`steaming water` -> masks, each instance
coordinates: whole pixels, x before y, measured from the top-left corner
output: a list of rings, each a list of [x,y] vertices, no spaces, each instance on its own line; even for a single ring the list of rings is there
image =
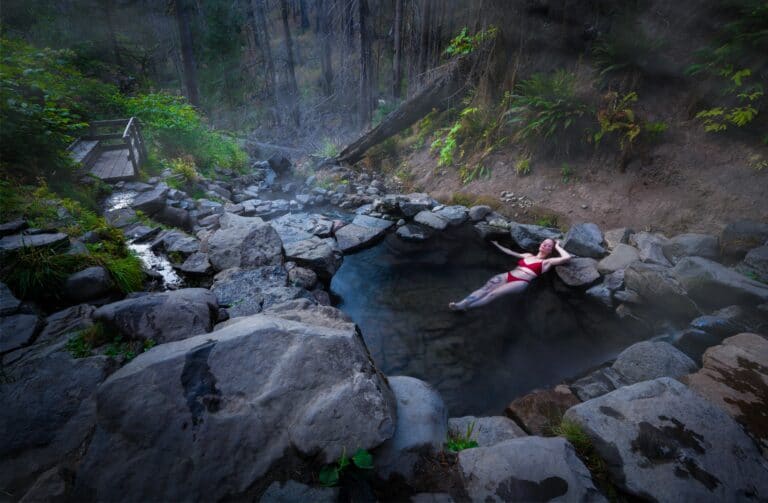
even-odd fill
[[[386,375],[407,375],[426,380],[440,391],[452,416],[471,414],[500,414],[511,400],[537,387],[551,386],[578,375],[612,358],[626,347],[651,335],[638,327],[618,320],[613,313],[580,293],[562,285],[552,272],[536,280],[524,294],[502,298],[487,306],[462,314],[447,310],[448,301],[459,299],[480,286],[491,276],[512,267],[514,260],[479,240],[471,228],[439,234],[422,244],[410,244],[390,234],[379,246],[346,257],[330,286],[341,307],[359,325],[376,364]]]

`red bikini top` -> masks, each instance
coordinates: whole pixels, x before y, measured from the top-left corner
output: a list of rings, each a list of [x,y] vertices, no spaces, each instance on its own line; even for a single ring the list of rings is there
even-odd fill
[[[524,261],[526,260],[521,258],[517,263],[518,267],[525,267],[538,276],[542,274],[542,265],[543,261],[539,261],[529,264]]]

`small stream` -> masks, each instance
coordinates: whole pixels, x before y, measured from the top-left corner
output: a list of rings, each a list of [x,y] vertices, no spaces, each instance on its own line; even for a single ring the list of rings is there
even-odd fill
[[[459,299],[480,286],[492,276],[511,267],[514,261],[481,241],[470,226],[436,235],[424,244],[406,243],[392,233],[379,245],[346,257],[330,286],[340,308],[359,325],[376,365],[387,375],[406,375],[423,379],[437,388],[446,402],[451,416],[500,414],[511,400],[536,388],[548,387],[577,376],[611,359],[628,346],[653,335],[639,326],[617,318],[615,314],[574,289],[562,285],[552,272],[537,280],[521,295],[502,298],[487,306],[465,313],[456,313],[447,309],[448,301]]]

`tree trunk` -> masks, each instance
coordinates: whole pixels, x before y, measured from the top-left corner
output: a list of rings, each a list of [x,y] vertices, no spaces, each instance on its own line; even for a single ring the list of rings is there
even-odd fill
[[[114,26],[112,13],[114,7],[113,0],[105,0],[102,4],[110,41],[112,46],[115,64],[121,69],[123,66],[123,61],[120,52],[116,34]]]
[[[308,10],[306,0],[299,0],[299,4],[300,16],[301,24],[300,24],[302,32],[308,29],[310,25],[308,14]]]
[[[296,81],[293,54],[293,45],[288,18],[288,9],[287,0],[280,0],[280,3],[285,40],[287,57],[289,94],[289,100],[290,114],[297,128],[300,124],[299,112],[298,105],[298,90]]]
[[[275,100],[276,106],[276,80],[274,62],[271,50],[271,45],[264,5],[265,0],[251,0],[263,38],[263,42],[261,45],[266,66],[265,85],[267,95]],[[277,116],[276,112],[274,115]]]
[[[318,21],[319,29],[318,34],[321,38],[321,60],[322,82],[323,91],[326,96],[330,96],[333,91],[333,78],[332,55],[329,15],[326,9],[324,0],[318,0]]]
[[[403,9],[403,0],[395,0],[394,36],[393,74],[393,97],[398,100],[401,96],[401,83],[402,79],[401,72],[401,60],[402,44],[401,40]]]
[[[184,80],[187,96],[190,102],[194,106],[199,106],[199,96],[192,36],[189,24],[189,8],[184,0],[175,0],[175,11],[178,27],[181,48]]]
[[[469,55],[451,62],[436,70],[436,76],[412,97],[403,103],[377,126],[346,147],[337,157],[337,161],[353,164],[361,159],[367,150],[408,127],[434,109],[443,110],[462,98],[463,94],[470,88],[473,72],[474,55]]]
[[[423,0],[423,7],[420,34],[420,41],[417,72],[418,70],[419,80],[423,79],[428,67],[429,49],[432,12],[432,0]]]
[[[368,13],[368,5],[367,0],[357,0],[359,9],[360,56],[359,103],[359,120],[361,128],[366,128],[370,123],[371,117],[371,45],[367,27]]]

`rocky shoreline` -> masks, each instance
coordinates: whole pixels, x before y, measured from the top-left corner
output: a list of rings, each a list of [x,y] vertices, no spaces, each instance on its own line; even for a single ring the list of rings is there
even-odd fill
[[[551,436],[563,417],[583,429],[601,460],[611,487],[630,497],[661,500],[765,500],[768,493],[768,223],[741,221],[727,226],[720,235],[685,234],[672,237],[620,228],[603,231],[591,223],[576,224],[567,231],[510,221],[487,206],[443,206],[426,194],[387,194],[383,182],[342,167],[328,167],[303,181],[290,179],[291,162],[279,157],[254,164],[251,175],[225,174],[228,182],[201,181],[207,199],[194,199],[160,179],[116,184],[124,203],[105,210],[105,218],[131,239],[167,256],[190,288],[133,293],[121,299],[102,267],[91,267],[67,277],[62,295],[71,306],[44,317],[0,283],[2,377],[0,395],[7,407],[1,418],[0,487],[15,500],[195,500],[328,501],[378,498],[429,501],[605,500],[605,488],[566,438]],[[358,328],[346,314],[331,306],[327,286],[347,254],[373,244],[392,231],[402,240],[425,241],[437,232],[460,225],[472,225],[483,239],[508,239],[519,249],[532,250],[546,237],[558,238],[577,258],[555,270],[566,287],[579,289],[622,317],[640,318],[655,327],[660,318],[680,321],[688,326],[630,346],[613,361],[576,381],[514,399],[502,417],[451,418],[439,394],[426,383],[408,376],[385,376],[376,368]],[[74,333],[95,326],[150,349],[131,360],[102,354],[75,359],[66,348]],[[319,488],[319,468],[361,448],[373,452],[376,473],[348,488]],[[22,221],[0,225],[0,251],[7,254],[21,247],[84,247],[63,233],[32,230]],[[444,447],[449,431],[464,432],[469,424],[478,446],[446,457]]]

